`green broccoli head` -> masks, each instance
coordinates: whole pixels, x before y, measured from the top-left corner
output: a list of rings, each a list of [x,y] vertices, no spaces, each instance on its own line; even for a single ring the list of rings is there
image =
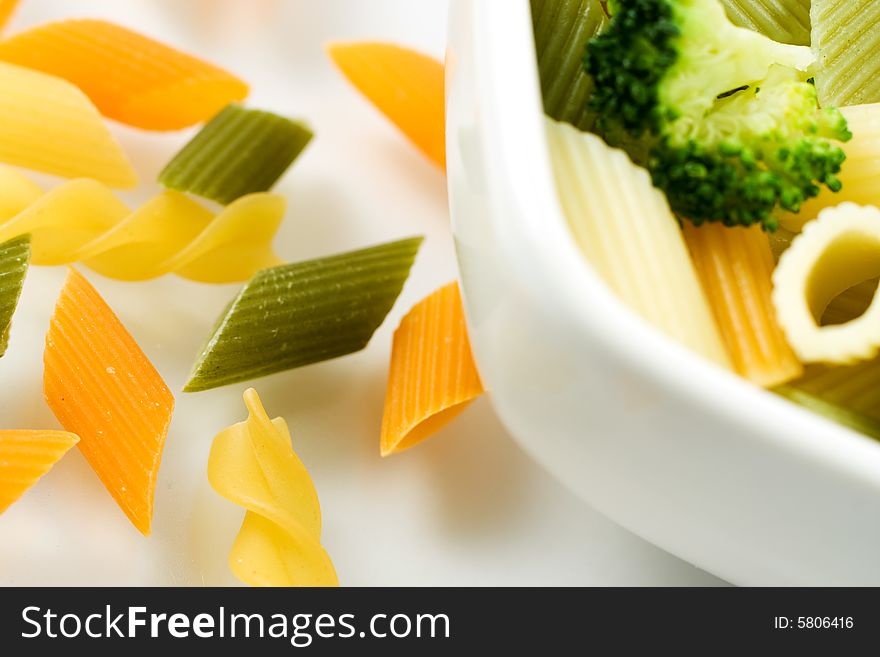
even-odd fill
[[[779,208],[796,213],[804,201],[819,194],[822,184],[835,191],[841,189],[837,174],[846,155],[834,141],[843,142],[851,137],[844,118],[836,109],[819,109],[815,89],[805,72],[813,59],[809,48],[777,43],[757,33],[731,24],[718,0],[611,0],[612,21],[606,31],[589,42],[583,61],[596,86],[589,104],[600,117],[597,128],[609,141],[628,150],[634,159],[648,167],[655,185],[665,192],[673,209],[695,223],[719,221],[729,225],[761,224],[767,231],[777,228],[775,213]]]

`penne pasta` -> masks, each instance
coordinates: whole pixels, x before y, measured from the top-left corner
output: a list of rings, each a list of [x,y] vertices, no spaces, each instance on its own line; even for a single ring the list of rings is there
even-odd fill
[[[771,297],[772,288],[771,279],[774,263],[767,237],[760,227],[727,227],[722,224],[708,223],[696,228],[689,222],[684,222],[683,231],[698,273],[736,371],[744,377],[761,386],[771,387],[797,378],[803,371],[801,364],[787,343],[777,320]]]
[[[93,180],[83,179],[68,182],[43,195],[28,179],[13,170],[0,167],[0,183],[8,183],[12,193],[5,203],[0,199],[0,241],[28,233],[32,238],[32,264],[55,265],[81,261],[102,275],[123,280],[143,280],[171,273],[199,282],[222,283],[246,280],[257,271],[281,263],[272,246],[272,241],[285,214],[284,197],[267,193],[249,194],[238,199],[216,215],[193,200],[178,192],[168,191],[159,194],[133,212],[105,186]]]
[[[394,334],[380,441],[381,455],[387,456],[410,448],[444,427],[484,392],[471,352],[458,283],[449,283],[415,305],[401,321]]]
[[[244,521],[230,552],[228,561],[231,571],[244,583],[256,586],[338,586],[338,578],[329,556],[320,543],[322,519],[317,493],[308,472],[292,448],[290,434],[286,423],[281,417],[270,420],[256,391],[252,388],[245,391],[244,398],[248,411],[248,419],[221,431],[213,441],[208,462],[208,478],[211,485],[222,497],[246,509]]]
[[[876,417],[864,414],[846,404],[842,405],[823,397],[812,393],[800,387],[792,386],[782,386],[774,391],[795,403],[842,425],[873,438],[880,440],[880,422]]]
[[[156,479],[174,405],[173,396],[161,377],[113,312],[86,279],[71,269],[57,302],[46,339],[44,358],[44,392],[47,403],[63,427],[80,436],[79,448],[104,485],[137,529],[145,535],[150,534]]]
[[[0,243],[0,356],[4,355],[7,348],[11,328],[12,318],[18,304],[28,267],[30,255],[30,237],[26,235]]]
[[[586,258],[619,298],[633,310],[665,333],[705,357],[725,367],[730,367],[730,360],[676,220],[663,194],[653,187],[647,171],[634,165],[623,151],[612,149],[596,136],[548,119],[547,132],[552,164],[561,205],[575,238]]]
[[[843,324],[822,326],[820,321],[833,299],[854,286],[880,276],[880,208],[846,203],[823,210],[817,220],[809,223],[783,254],[773,275],[774,288],[773,299],[779,321],[791,346],[802,361],[847,364],[874,358],[880,349],[880,301],[875,297],[862,315]]]
[[[337,43],[329,45],[327,49],[332,60],[353,85],[399,128],[423,153],[440,167],[445,168],[445,128],[444,65],[437,60],[409,49],[390,44],[389,43]]]
[[[171,189],[188,192],[226,204],[244,195],[269,190],[310,142],[313,134],[306,125],[265,111],[245,109],[232,103],[214,117],[166,166],[159,175],[159,182]]]
[[[728,16],[734,24],[757,31],[776,41],[797,45],[809,46],[811,42],[810,6],[812,0],[721,0]]]
[[[91,177],[113,187],[130,188],[137,185],[137,175],[117,142],[112,136],[94,106],[80,90],[65,80],[17,66],[0,62],[0,162],[11,164],[67,178]]]
[[[811,11],[812,35],[812,46],[817,55],[814,76],[820,103],[824,106],[835,107],[880,102],[880,58],[876,57],[880,45],[880,4],[874,0],[812,0]]]
[[[236,296],[219,319],[199,355],[184,389],[188,392],[200,391],[247,380],[357,352],[365,347],[392,307],[403,287],[422,241],[420,237],[397,241],[361,250],[303,262],[282,265],[258,272]]]
[[[65,20],[40,26],[20,33],[0,43],[0,60],[41,71],[67,80],[82,90],[105,116],[129,125],[150,130],[172,130],[184,128],[208,120],[229,103],[245,99],[249,88],[244,82],[222,69],[120,26],[100,20]]]
[[[19,0],[0,0],[0,30],[1,32],[11,18],[17,7]]]
[[[591,130],[596,116],[588,109],[587,104],[592,88],[592,81],[584,69],[583,56],[588,41],[604,29],[608,21],[600,0],[531,0],[535,42],[545,113],[553,119],[570,123],[582,130]]]
[[[69,432],[48,430],[0,430],[0,515],[4,512],[44,475],[79,441],[79,437]]]
[[[797,214],[784,214],[781,218],[782,226],[793,231],[799,231],[806,222],[816,218],[822,209],[845,202],[850,202],[862,205],[878,204],[878,189],[880,189],[880,151],[880,103],[841,108],[853,137],[845,146],[846,158],[838,175],[843,188],[835,193],[824,187],[817,198],[807,200]]]

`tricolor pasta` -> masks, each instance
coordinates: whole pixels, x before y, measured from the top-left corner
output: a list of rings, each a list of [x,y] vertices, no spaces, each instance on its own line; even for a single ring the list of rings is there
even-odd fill
[[[731,20],[736,24],[760,32],[777,41],[798,45],[809,46],[811,41],[810,28],[810,0],[721,0]]]
[[[113,187],[124,188],[134,187],[138,180],[135,171],[93,104],[81,90],[63,79],[0,61],[0,162],[19,166],[67,178],[91,177]]]
[[[697,227],[685,223],[684,235],[735,368],[743,376],[762,386],[775,386],[797,378],[804,369],[787,343],[777,321],[771,298],[771,277],[774,266],[772,255],[766,236],[757,226],[729,228],[718,224],[707,224]]]
[[[22,32],[0,43],[0,60],[39,70],[69,81],[83,91],[105,116],[136,127],[155,130],[171,130],[183,128],[207,120],[227,104],[245,98],[249,90],[244,82],[220,68],[120,26],[105,21],[77,19],[51,23]],[[63,125],[61,118],[56,116],[56,122]]]
[[[842,108],[841,110],[854,137],[846,145],[846,159],[843,163],[839,176],[842,186],[840,192],[822,191],[817,197],[806,202],[797,214],[786,213],[781,220],[783,227],[795,231],[800,230],[806,222],[814,219],[823,208],[835,205],[847,201],[863,205],[879,204],[878,183],[880,179],[880,110],[880,102],[863,105]]]
[[[662,194],[652,186],[647,172],[633,164],[624,152],[610,148],[599,137],[578,131],[570,125],[548,120],[546,126],[552,163],[558,194],[573,235],[587,259],[618,296],[634,310],[670,336],[724,367],[730,367],[730,360],[676,220]]]
[[[227,500],[246,509],[244,521],[230,552],[228,561],[231,571],[243,582],[256,586],[337,586],[338,580],[332,561],[321,544],[321,512],[316,489],[306,469],[292,448],[290,433],[283,417],[270,420],[256,391],[252,388],[245,391],[244,399],[248,412],[248,419],[219,432],[212,445],[208,463],[208,479],[213,488]]]
[[[16,501],[44,475],[48,472],[57,461],[70,449],[79,442],[79,437],[72,433],[52,430],[0,430],[0,515]]]
[[[812,0],[811,8],[812,36],[812,46],[819,58],[814,73],[820,102],[825,106],[844,106],[880,102],[880,58],[876,55],[880,44],[880,4],[873,0]]]
[[[150,534],[157,475],[174,405],[173,395],[159,374],[114,313],[90,283],[74,269],[70,270],[56,304],[45,343],[43,388],[46,402],[64,428],[80,436],[79,448],[108,491],[138,530],[145,535]]]
[[[0,0],[0,31],[2,31],[14,12],[20,0]]]
[[[0,182],[14,191],[0,203],[0,241],[24,234],[31,235],[32,264],[54,265],[81,261],[103,275],[124,280],[143,280],[171,273],[196,281],[218,283],[243,281],[260,269],[278,264],[280,260],[272,248],[271,242],[283,218],[285,207],[284,197],[266,193],[244,196],[216,214],[181,193],[169,191],[162,192],[133,212],[105,186],[95,180],[83,179],[67,182],[45,193],[16,171],[0,166]]]
[[[330,57],[352,84],[395,124],[425,155],[440,167],[445,168],[445,128],[444,67],[442,63],[424,54],[390,43],[337,43],[327,46]]]
[[[818,219],[806,225],[804,231],[783,254],[773,275],[774,286],[773,299],[781,325],[789,342],[802,361],[847,364],[875,357],[880,349],[880,302],[876,297],[862,315],[843,324],[821,326],[820,321],[832,299],[850,288],[880,275],[880,209],[845,203],[837,207],[823,210]]]
[[[484,391],[472,356],[464,318],[458,283],[450,283],[434,292],[414,306],[401,321],[394,335],[380,441],[380,453],[386,456],[402,451],[422,441],[449,423]]]

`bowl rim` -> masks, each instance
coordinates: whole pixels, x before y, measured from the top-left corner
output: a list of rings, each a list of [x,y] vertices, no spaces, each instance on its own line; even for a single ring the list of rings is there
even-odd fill
[[[512,263],[532,262],[532,267],[509,267],[527,294],[566,313],[569,321],[654,383],[707,408],[748,434],[755,434],[791,454],[824,464],[880,490],[880,444],[875,440],[765,390],[695,354],[640,317],[613,294],[577,247],[561,210],[551,170],[532,29],[530,0],[454,0],[453,11],[469,11],[474,30],[471,39],[474,50],[476,86],[487,162],[495,169],[486,176],[491,198],[509,198],[505,206],[511,212],[489,212],[486,221],[497,222],[503,213],[504,226],[497,230],[499,251]]]

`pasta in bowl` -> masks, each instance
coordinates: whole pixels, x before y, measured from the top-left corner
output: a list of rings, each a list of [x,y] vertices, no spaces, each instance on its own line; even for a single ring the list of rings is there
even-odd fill
[[[864,409],[839,404],[848,392],[829,383],[842,368],[801,362],[771,300],[775,257],[760,223],[780,222],[786,230],[799,229],[794,212],[759,215],[761,220],[733,229],[709,221],[679,228],[680,200],[651,186],[658,181],[595,135],[545,119],[530,3],[454,2],[447,69],[447,160],[451,206],[470,334],[481,376],[502,419],[523,447],[584,499],[637,534],[711,572],[738,584],[877,584],[880,577],[872,555],[880,545],[880,532],[869,520],[880,502],[880,446],[865,434],[874,424]],[[857,161],[869,134],[846,108],[853,135],[850,165],[840,169],[840,201],[866,202],[847,194],[866,194]],[[820,206],[839,184],[831,168],[821,173],[825,193],[797,204],[801,213]],[[724,283],[745,267],[739,290]],[[766,388],[820,411],[810,413]],[[771,242],[785,242],[792,235],[779,229]],[[590,117],[564,117],[582,129]],[[738,294],[755,307],[729,303]],[[737,255],[726,261],[717,253],[727,250]],[[578,215],[595,218],[591,223],[571,220]]]

